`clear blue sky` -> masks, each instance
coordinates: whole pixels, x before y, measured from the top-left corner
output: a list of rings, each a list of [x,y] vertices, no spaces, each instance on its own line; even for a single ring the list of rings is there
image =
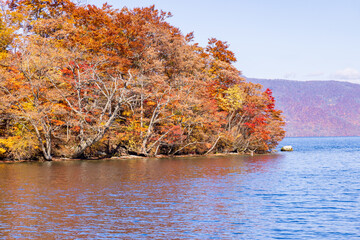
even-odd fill
[[[205,46],[208,38],[215,37],[230,44],[230,49],[235,52],[238,61],[236,65],[246,77],[277,79],[310,80],[340,80],[360,83],[360,0],[216,0],[108,0],[87,0],[89,4],[101,5],[106,2],[119,9],[125,6],[129,8],[149,6],[155,4],[156,8],[171,12],[174,16],[168,20],[173,25],[180,28],[184,34],[194,31],[195,41]]]

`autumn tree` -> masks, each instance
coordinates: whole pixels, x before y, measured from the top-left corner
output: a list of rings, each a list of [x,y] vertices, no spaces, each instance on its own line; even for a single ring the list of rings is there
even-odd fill
[[[24,43],[11,57],[7,63],[7,65],[3,65],[2,70],[4,74],[0,80],[0,90],[2,94],[2,101],[6,107],[6,112],[12,116],[17,122],[22,124],[24,130],[33,133],[37,140],[37,146],[41,149],[44,159],[48,160],[52,160],[52,145],[53,133],[62,123],[62,116],[66,114],[64,110],[64,106],[61,102],[60,96],[57,94],[48,76],[52,76],[54,78],[59,75],[57,68],[59,59],[57,57],[60,52],[50,44],[42,39],[35,36],[31,36],[23,39]]]
[[[0,60],[4,59],[6,56],[9,49],[8,49],[14,38],[14,30],[11,26],[9,22],[9,18],[8,13],[6,10],[6,5],[2,2],[0,2]]]
[[[232,151],[243,152],[249,151],[254,152],[265,152],[273,149],[284,136],[285,131],[281,128],[285,125],[281,115],[281,111],[275,109],[275,101],[270,90],[268,89],[263,92],[261,89],[261,85],[248,82],[241,85],[236,85],[224,92],[224,96],[221,100],[223,109],[224,107],[229,113],[227,119],[227,131],[229,140]]]
[[[101,140],[112,125],[115,119],[119,118],[119,113],[124,109],[124,105],[129,105],[134,97],[126,86],[133,79],[124,76],[120,73],[112,72],[111,74],[102,70],[101,65],[105,63],[100,59],[95,58],[91,61],[73,57],[71,62],[62,70],[63,75],[61,79],[52,78],[51,82],[66,105],[69,113],[72,117],[67,123],[70,128],[71,134],[70,149],[72,147],[71,156],[75,158],[83,157],[84,152],[91,146]]]

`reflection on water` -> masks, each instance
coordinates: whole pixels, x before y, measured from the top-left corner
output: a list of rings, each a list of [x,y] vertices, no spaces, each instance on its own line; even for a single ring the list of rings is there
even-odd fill
[[[314,151],[314,155],[301,151],[299,152],[257,156],[236,156],[153,159],[33,163],[15,164],[0,164],[0,239],[93,238],[97,239],[106,238],[165,238],[266,239],[270,238],[301,239],[307,238],[326,239],[352,238],[360,235],[359,197],[360,187],[358,180],[360,165],[353,159],[343,159],[341,165],[334,161],[335,155],[323,157]]]

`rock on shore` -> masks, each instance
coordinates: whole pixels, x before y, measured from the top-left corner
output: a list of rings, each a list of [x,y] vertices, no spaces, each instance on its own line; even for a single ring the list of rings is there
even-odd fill
[[[293,147],[291,146],[283,146],[281,149],[281,151],[293,151]]]

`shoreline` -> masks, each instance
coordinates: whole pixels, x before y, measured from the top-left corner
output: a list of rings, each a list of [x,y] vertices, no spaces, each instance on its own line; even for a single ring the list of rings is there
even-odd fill
[[[128,160],[149,159],[153,159],[174,158],[181,158],[192,157],[190,158],[199,157],[204,157],[225,156],[255,156],[273,154],[277,153],[277,150],[276,152],[272,152],[259,154],[241,153],[218,153],[202,155],[195,154],[183,155],[176,155],[172,156],[168,155],[160,155],[151,157],[147,157],[134,155],[129,155],[117,157],[114,156],[109,158],[90,158],[86,159],[66,158],[55,158],[54,157],[52,161],[38,160],[0,160],[0,164],[21,163],[27,163],[34,162],[38,163],[49,162],[57,162],[78,161],[99,161],[104,160],[102,161],[109,160]]]

